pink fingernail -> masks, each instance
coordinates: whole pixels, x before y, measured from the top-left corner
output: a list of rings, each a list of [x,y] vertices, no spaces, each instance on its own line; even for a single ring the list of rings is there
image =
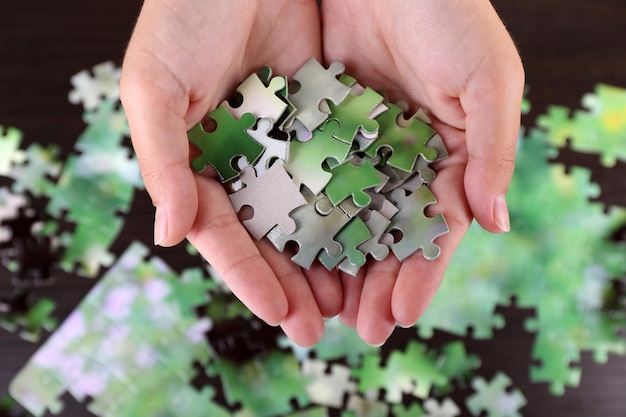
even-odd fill
[[[494,201],[494,220],[496,224],[502,232],[510,232],[510,222],[509,213],[505,197],[506,196],[502,195],[497,197]]]
[[[164,209],[160,207],[157,207],[155,212],[154,235],[154,244],[159,245],[167,236],[167,215]]]

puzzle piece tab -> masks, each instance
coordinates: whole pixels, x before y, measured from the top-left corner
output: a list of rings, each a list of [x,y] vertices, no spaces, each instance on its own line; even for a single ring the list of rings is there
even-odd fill
[[[202,171],[209,163],[215,168],[223,181],[229,180],[236,177],[238,173],[232,165],[236,157],[245,157],[250,164],[254,163],[264,150],[262,145],[257,142],[247,134],[247,130],[254,125],[255,117],[251,114],[247,113],[236,119],[223,107],[218,107],[207,115],[217,123],[216,131],[206,132],[201,124],[197,124],[188,133],[189,140],[201,150],[202,154],[192,160],[192,167],[197,171]]]

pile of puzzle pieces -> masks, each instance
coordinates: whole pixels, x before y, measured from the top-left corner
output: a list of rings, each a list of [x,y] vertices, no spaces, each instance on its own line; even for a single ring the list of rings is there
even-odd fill
[[[297,71],[290,85],[284,76],[272,76],[271,69],[265,67],[239,85],[236,96],[209,113],[208,118],[216,127],[201,122],[189,131],[188,138],[202,153],[192,161],[193,169],[201,171],[211,164],[230,193],[230,199],[236,211],[249,206],[254,214],[242,223],[256,240],[266,237],[282,252],[289,242],[295,242],[299,248],[291,260],[308,269],[317,258],[329,270],[336,267],[355,276],[369,256],[380,261],[392,251],[401,262],[421,249],[425,258],[434,260],[441,252],[434,240],[449,230],[441,212],[429,218],[425,213],[426,208],[437,201],[428,186],[436,178],[431,164],[448,156],[442,140],[422,112],[405,119],[403,106],[386,102],[383,95],[343,73],[344,65],[336,61],[326,68],[312,58]]]

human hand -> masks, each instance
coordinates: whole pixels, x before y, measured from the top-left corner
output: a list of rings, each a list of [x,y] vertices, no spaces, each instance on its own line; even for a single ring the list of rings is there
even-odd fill
[[[237,83],[262,66],[270,65],[276,73],[290,75],[311,57],[321,58],[321,39],[318,7],[313,0],[251,0],[247,1],[191,0],[182,2],[173,0],[147,0],[141,12],[124,61],[121,84],[121,95],[144,182],[155,206],[155,243],[165,246],[175,245],[186,237],[218,272],[233,292],[260,318],[271,324],[280,324],[288,336],[301,345],[310,345],[323,335],[323,316],[335,316],[341,307],[342,295],[338,277],[318,265],[308,271],[303,271],[266,242],[254,242],[240,223],[222,186],[214,179],[195,174],[190,170],[190,148],[186,132],[201,120],[208,110],[215,108],[235,87]]]
[[[424,311],[438,288],[452,254],[474,218],[489,232],[503,232],[509,229],[508,211],[504,197],[513,172],[524,80],[524,71],[517,51],[508,33],[488,0],[424,0],[412,2],[381,0],[323,0],[322,5],[324,58],[326,62],[338,60],[346,64],[346,72],[354,76],[364,85],[386,89],[391,101],[408,100],[413,108],[423,108],[433,121],[433,126],[441,135],[450,154],[449,158],[437,164],[437,177],[431,187],[439,202],[428,209],[444,213],[451,232],[436,239],[442,253],[435,261],[428,261],[419,252],[401,263],[392,257],[370,265],[360,279],[342,276],[344,303],[340,316],[347,325],[356,327],[361,337],[371,344],[382,344],[391,334],[396,324],[403,326],[413,325]]]

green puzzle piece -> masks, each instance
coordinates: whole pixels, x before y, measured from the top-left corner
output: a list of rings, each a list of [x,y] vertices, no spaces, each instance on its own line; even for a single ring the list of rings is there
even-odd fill
[[[403,394],[410,394],[418,398],[424,399],[429,397],[430,392],[433,387],[446,385],[449,379],[436,364],[438,356],[435,352],[427,350],[425,345],[415,341],[409,341],[405,351],[397,350],[393,351],[383,367],[380,355],[370,354],[364,356],[362,366],[351,373],[359,380],[359,390],[363,391],[384,389],[387,401],[391,403],[401,403]]]
[[[335,120],[328,120],[326,124],[319,128],[314,130],[312,138],[305,142],[301,142],[297,140],[291,142],[289,153],[289,158],[285,166],[286,171],[292,176],[292,179],[297,186],[305,185],[316,195],[321,192],[331,179],[332,175],[324,169],[322,165],[327,159],[331,158],[339,162],[343,161],[350,149],[350,144],[346,143],[335,138],[334,134],[340,127],[339,122]]]
[[[547,136],[551,144],[561,147],[566,145],[570,139],[572,149],[582,152],[600,152],[602,163],[606,166],[613,166],[617,160],[626,161],[626,148],[624,144],[626,136],[626,89],[604,84],[598,84],[594,93],[589,93],[584,96],[582,102],[584,110],[576,110],[572,112],[567,108],[560,106],[550,106],[547,114],[538,117],[537,124],[547,132]]]
[[[247,134],[246,130],[252,127],[256,120],[255,116],[249,113],[244,114],[240,119],[235,119],[225,107],[220,106],[209,113],[208,117],[214,120],[217,124],[217,128],[211,132],[205,131],[201,123],[193,127],[188,133],[189,140],[201,150],[201,155],[193,159],[192,166],[195,171],[202,171],[208,163],[215,167],[223,182],[234,178],[239,174],[232,165],[234,158],[240,156],[245,156],[251,165],[264,151],[264,147]]]
[[[340,127],[334,134],[336,138],[345,142],[351,144],[357,132],[361,129],[369,134],[375,134],[379,128],[379,123],[374,119],[369,118],[370,113],[382,102],[383,97],[371,88],[367,87],[361,95],[355,95],[349,94],[340,104],[336,105],[329,101],[328,104],[331,111],[330,117],[339,121]]]
[[[12,174],[12,164],[17,161],[19,162],[23,160],[23,151],[19,149],[22,138],[22,132],[16,128],[10,127],[4,132],[4,127],[0,124],[0,176],[8,176]]]
[[[224,389],[224,394],[228,403],[233,406],[239,402],[243,408],[235,415],[243,417],[269,417],[277,415],[283,415],[293,410],[291,400],[296,400],[302,408],[311,402],[306,392],[307,379],[302,376],[298,363],[294,356],[278,351],[272,351],[261,359],[248,361],[242,364],[223,360],[217,360],[207,368],[207,374],[220,376]]]
[[[472,381],[472,386],[476,392],[467,398],[466,403],[467,407],[473,416],[483,415],[487,417],[522,417],[518,410],[526,404],[526,399],[518,389],[508,390],[511,380],[505,373],[498,372],[489,383],[479,376]]]
[[[382,184],[382,180],[377,171],[369,160],[365,160],[357,165],[347,161],[332,168],[331,171],[332,177],[325,189],[326,194],[333,205],[337,205],[347,197],[352,196],[355,204],[360,207],[364,207],[370,204],[371,196],[363,190],[374,187]]]
[[[404,122],[401,120],[403,112],[402,108],[394,104],[387,104],[389,109],[375,119],[380,124],[379,136],[365,151],[371,157],[377,157],[378,151],[384,148],[389,148],[393,151],[386,161],[390,165],[407,172],[413,172],[416,161],[420,154],[428,161],[434,161],[437,157],[437,152],[434,148],[430,148],[427,143],[435,133],[435,130],[430,126],[417,118],[413,117]]]
[[[335,235],[334,239],[342,245],[342,251],[338,256],[334,257],[330,256],[325,250],[321,252],[318,258],[323,265],[329,270],[335,267],[346,257],[353,266],[361,266],[365,264],[366,258],[364,254],[356,248],[357,246],[371,238],[372,236],[367,226],[359,217],[355,217]]]

